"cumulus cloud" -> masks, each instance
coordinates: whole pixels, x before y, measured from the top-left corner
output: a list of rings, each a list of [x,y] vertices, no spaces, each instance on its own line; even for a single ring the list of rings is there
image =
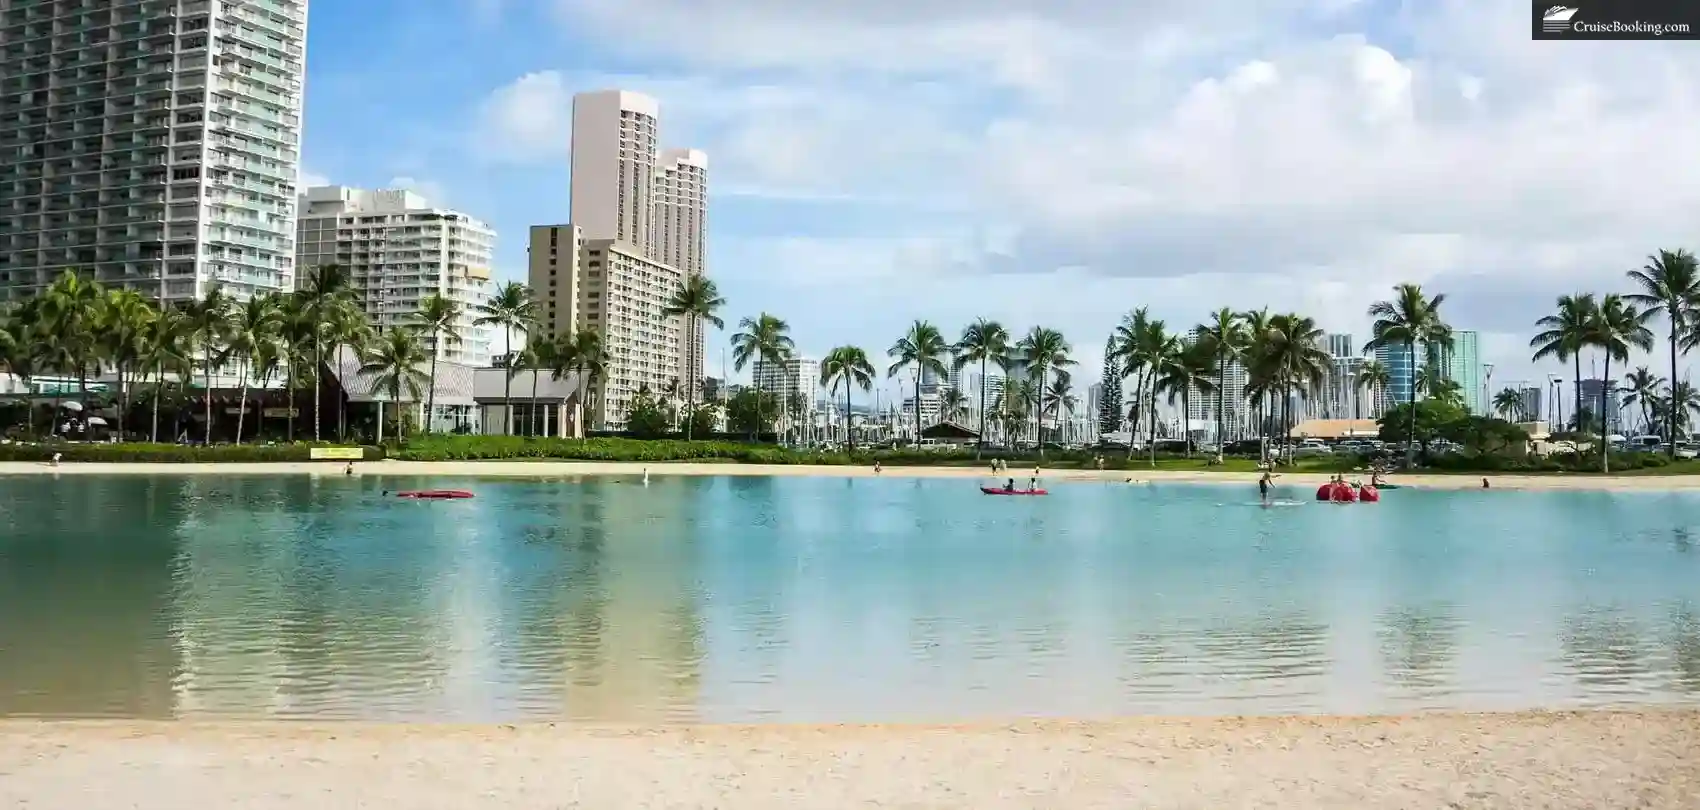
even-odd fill
[[[835,3],[556,0],[556,11],[571,27],[639,32],[609,43],[676,66],[671,76],[616,77],[533,72],[494,92],[480,113],[479,143],[492,159],[564,160],[571,91],[618,84],[653,93],[663,102],[664,126],[711,152],[718,187],[852,199],[924,199],[952,214],[863,239],[739,242],[732,272],[762,274],[769,289],[896,265],[926,312],[874,307],[873,315],[820,326],[826,344],[914,317],[1048,317],[1079,331],[1078,344],[1095,345],[1121,311],[1147,303],[1178,325],[1222,305],[1309,307],[1330,329],[1365,331],[1364,308],[1399,280],[1447,291],[1456,327],[1482,330],[1494,352],[1519,352],[1514,339],[1564,291],[1613,288],[1652,249],[1689,240],[1700,197],[1700,157],[1675,135],[1700,125],[1700,53],[1647,43],[1532,43],[1523,7],[1448,0],[1399,7],[1373,0],[1193,0],[1106,4],[1081,0],[875,0]],[[829,273],[771,273],[801,262]],[[1503,369],[1527,358],[1494,357]],[[734,237],[715,232],[727,253]]]

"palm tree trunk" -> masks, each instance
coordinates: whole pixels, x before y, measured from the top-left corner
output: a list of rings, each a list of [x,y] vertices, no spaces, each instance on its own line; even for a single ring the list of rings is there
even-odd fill
[[[913,446],[917,448],[920,446],[921,420],[921,402],[920,404],[921,392],[920,388],[921,380],[921,365],[917,363],[915,374],[915,397],[914,401],[915,431]]]
[[[1609,473],[1609,444],[1607,418],[1608,399],[1610,386],[1608,382],[1611,378],[1610,373],[1610,364],[1611,356],[1608,350],[1604,358],[1604,365],[1600,397],[1601,415],[1601,451],[1602,473]]]
[[[980,413],[979,424],[979,433],[976,444],[976,461],[980,460],[982,456],[985,442],[985,435],[987,423],[986,390],[987,390],[986,379],[987,360],[982,356],[981,365],[979,409]]]
[[[152,397],[152,407],[150,437],[150,443],[158,443],[159,407],[163,382],[163,368],[156,382],[156,387]]]
[[[247,398],[247,370],[245,366],[239,375],[239,408],[237,429],[235,439],[237,445],[242,444],[246,407],[248,403]]]
[[[205,388],[205,410],[206,422],[204,443],[210,446],[211,442],[213,421],[212,392],[210,381],[212,365],[211,349],[207,349],[204,353],[205,364],[203,374],[203,381]]]
[[[511,369],[514,359],[511,348],[512,327],[505,327],[505,352],[509,368],[504,369],[504,398],[505,422],[504,429],[505,435],[514,436],[513,422],[514,415],[511,403],[511,384],[512,378]]]
[[[1416,414],[1415,357],[1415,340],[1409,340],[1406,344],[1411,361],[1413,377],[1408,402],[1410,408],[1408,438],[1406,454],[1406,466],[1411,467],[1416,447]]]
[[[313,423],[313,438],[315,442],[321,441],[322,381],[323,357],[323,348],[317,331],[319,327],[316,323],[313,327],[315,331],[314,346],[313,391],[314,418]]]
[[[531,419],[531,425],[534,436],[542,436],[542,421],[538,415],[537,398],[538,378],[537,369],[532,369],[533,382],[530,401]]]
[[[1224,449],[1227,442],[1225,431],[1225,391],[1226,355],[1219,356],[1217,385],[1218,389],[1216,416],[1216,424],[1217,428],[1216,441],[1217,449],[1216,460],[1219,465],[1224,462]]]
[[[426,414],[422,426],[422,433],[431,433],[431,422],[434,416],[435,383],[437,378],[437,367],[439,354],[438,347],[440,342],[439,331],[433,328],[432,335],[432,343],[433,347],[431,359],[429,389],[427,393]]]
[[[288,394],[286,401],[287,414],[286,435],[287,441],[293,444],[296,415],[296,405],[298,397],[298,381],[296,376],[295,363],[296,358],[292,356],[287,359],[291,366],[286,373],[286,390]],[[293,356],[293,346],[289,352]]]
[[[853,452],[855,448],[851,419],[852,407],[852,398],[851,385],[847,377],[844,382],[846,391],[846,395],[845,418],[844,422],[846,443],[849,451]]]
[[[1678,368],[1677,340],[1678,336],[1677,318],[1673,316],[1669,338],[1669,344],[1671,355],[1671,384],[1673,392],[1669,411],[1667,428],[1669,441],[1668,446],[1669,458],[1674,461],[1676,457],[1676,410],[1678,406],[1674,395]]]
[[[687,442],[692,440],[696,395],[696,388],[700,380],[686,379],[686,409],[684,415],[684,434]],[[687,337],[690,343],[686,350],[686,373],[690,372],[690,355],[694,353],[696,342],[697,331],[700,327],[699,318],[693,313],[689,318]]]

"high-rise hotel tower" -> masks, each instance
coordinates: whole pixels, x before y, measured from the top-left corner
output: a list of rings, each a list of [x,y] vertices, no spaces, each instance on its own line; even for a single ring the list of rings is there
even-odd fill
[[[71,267],[111,288],[131,288],[162,301],[183,302],[201,297],[216,283],[238,298],[294,287],[294,240],[305,56],[307,0],[0,0],[0,303],[32,296]]]

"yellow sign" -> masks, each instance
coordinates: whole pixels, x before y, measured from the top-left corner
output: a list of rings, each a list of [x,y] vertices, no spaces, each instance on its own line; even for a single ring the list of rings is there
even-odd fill
[[[311,447],[310,452],[310,460],[351,460],[355,461],[362,460],[365,455],[362,447]]]

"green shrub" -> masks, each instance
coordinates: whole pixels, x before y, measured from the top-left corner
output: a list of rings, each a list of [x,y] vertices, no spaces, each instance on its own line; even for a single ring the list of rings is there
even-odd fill
[[[289,444],[214,445],[210,446],[142,443],[103,444],[99,443],[48,443],[44,444],[0,444],[0,461],[47,462],[56,454],[60,454],[64,462],[121,463],[243,463],[293,462],[309,461],[312,447],[335,445]],[[385,457],[381,448],[363,447],[364,460],[379,460]]]
[[[504,460],[572,460],[598,462],[719,462],[779,465],[871,465],[877,462],[886,466],[988,466],[994,458],[1006,461],[1015,471],[1037,462],[1047,469],[1094,469],[1100,456],[1107,470],[1149,470],[1150,456],[1136,453],[1130,460],[1124,452],[1049,450],[1041,463],[1034,453],[986,452],[977,460],[973,449],[919,449],[907,448],[827,452],[724,440],[685,441],[674,439],[647,440],[611,437],[571,439],[506,436],[454,436],[432,435],[413,438],[391,457],[415,461]],[[1158,467],[1204,468],[1207,457],[1195,454],[1190,460],[1179,454],[1157,453]],[[1232,458],[1222,470],[1251,469],[1251,462]]]

